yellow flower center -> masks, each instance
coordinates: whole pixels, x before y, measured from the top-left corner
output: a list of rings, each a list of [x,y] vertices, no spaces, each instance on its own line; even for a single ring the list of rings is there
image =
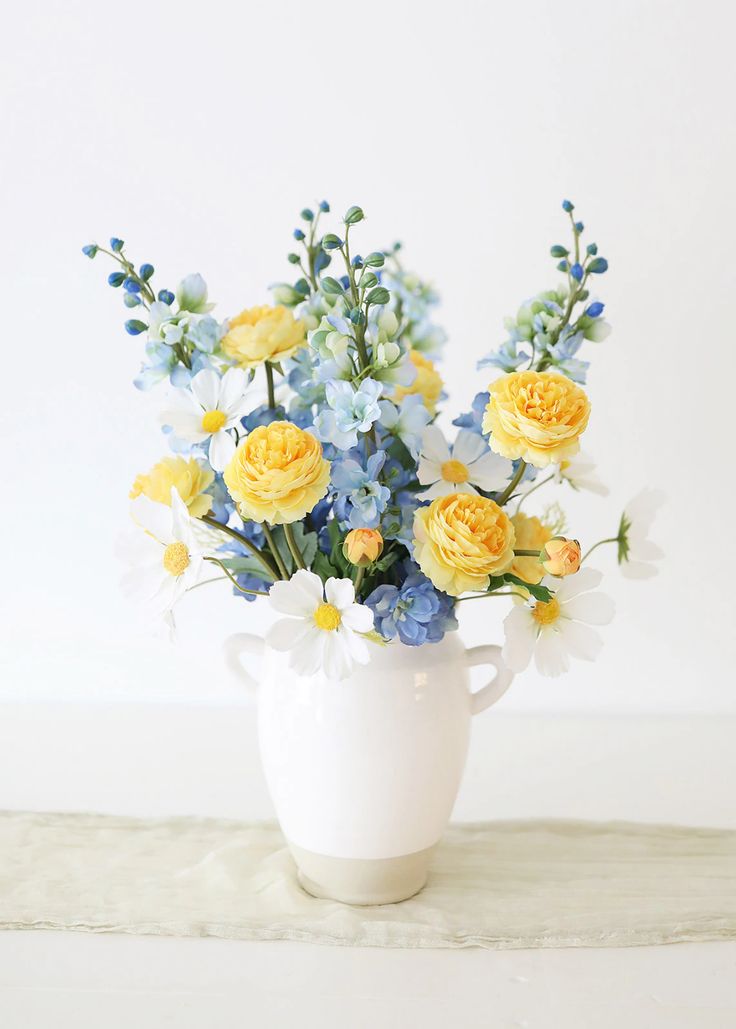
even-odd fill
[[[225,414],[220,409],[204,412],[201,423],[201,427],[203,432],[214,434],[222,428],[227,419]]]
[[[454,459],[450,459],[441,465],[441,474],[444,481],[458,484],[467,482],[469,478],[469,471],[466,465],[459,461]]]
[[[328,603],[323,603],[315,610],[314,617],[314,621],[319,629],[327,631],[333,631],[337,629],[341,622],[341,615],[337,608]]]
[[[190,564],[190,559],[187,547],[183,542],[178,541],[168,545],[165,549],[163,557],[163,565],[165,570],[173,576],[177,577],[183,573]]]
[[[556,598],[552,598],[549,602],[544,602],[538,601],[535,605],[532,614],[535,621],[541,626],[547,626],[553,624],[560,616],[560,606]]]

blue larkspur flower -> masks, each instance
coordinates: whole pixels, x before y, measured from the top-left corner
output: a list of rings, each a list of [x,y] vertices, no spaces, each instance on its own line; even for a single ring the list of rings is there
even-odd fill
[[[462,414],[455,418],[451,424],[472,431],[483,436],[482,423],[485,411],[490,399],[490,395],[488,391],[484,391],[475,395],[470,411]]]
[[[314,421],[316,433],[322,441],[331,443],[341,450],[351,449],[358,444],[358,432],[366,433],[382,414],[378,402],[382,388],[381,384],[370,378],[365,378],[356,391],[349,382],[339,381],[331,381],[327,383],[325,392],[327,407],[320,411]]]
[[[398,637],[403,644],[416,646],[441,640],[446,632],[457,628],[457,621],[454,615],[454,604],[450,597],[436,590],[428,578],[418,572],[410,573],[400,587],[387,584],[380,585],[366,598],[365,603],[373,612],[375,628],[387,641]]]
[[[352,451],[342,459],[334,462],[332,466],[332,484],[337,494],[335,505],[335,513],[341,523],[345,523],[351,528],[377,528],[380,518],[390,499],[391,491],[378,481],[382,469],[387,456],[385,451],[379,450],[370,456],[364,465],[356,451]]]

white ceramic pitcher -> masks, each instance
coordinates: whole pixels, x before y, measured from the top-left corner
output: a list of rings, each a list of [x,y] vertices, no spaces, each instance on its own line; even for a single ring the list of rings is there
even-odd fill
[[[396,641],[386,646],[370,644],[371,662],[355,668],[348,680],[332,681],[320,674],[304,679],[288,668],[288,655],[271,650],[260,637],[239,633],[225,642],[226,663],[258,696],[260,749],[267,782],[282,829],[298,866],[300,883],[311,894],[353,904],[382,904],[407,899],[425,886],[431,853],[447,825],[460,783],[468,749],[470,718],[501,698],[514,677],[502,662],[500,646],[484,645],[466,650],[457,633],[450,633],[440,642],[411,648]],[[496,667],[495,678],[476,692],[471,692],[469,668],[487,664]]]

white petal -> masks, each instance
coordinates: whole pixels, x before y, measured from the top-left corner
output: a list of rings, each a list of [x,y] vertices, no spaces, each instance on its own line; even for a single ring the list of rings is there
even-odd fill
[[[557,598],[560,603],[566,602],[579,594],[595,589],[600,583],[603,577],[601,572],[589,567],[583,567],[576,574],[566,577],[560,585],[559,580],[545,580],[545,585],[549,585],[551,589],[555,590]]]
[[[631,561],[621,564],[621,572],[624,577],[631,579],[640,580],[655,577],[658,573],[658,568],[653,564],[642,562]]]
[[[192,378],[190,385],[192,393],[205,411],[210,411],[218,408],[218,403],[220,391],[220,379],[216,372],[210,369],[203,369]]]
[[[308,621],[291,618],[284,618],[276,621],[268,630],[265,636],[266,643],[275,650],[284,652],[291,650],[301,642],[311,627]]]
[[[269,592],[269,598],[272,608],[282,614],[312,618],[316,608],[323,602],[323,592],[321,579],[314,573],[300,569],[287,581],[278,581],[274,583]]]
[[[324,658],[325,638],[330,634],[313,626],[309,626],[299,645],[291,651],[290,665],[299,675],[310,676],[323,669]]]
[[[441,478],[426,490],[416,494],[419,499],[430,500],[453,493],[458,491],[454,483],[452,484]]]
[[[137,527],[136,529],[121,534],[115,542],[115,554],[118,560],[133,566],[142,566],[161,562],[163,553],[162,545],[148,533]]]
[[[149,600],[157,594],[168,575],[160,559],[156,563],[133,568],[122,577],[120,585],[124,595],[130,599],[140,599]]]
[[[611,621],[614,615],[615,607],[613,600],[605,593],[597,592],[589,592],[582,595],[576,596],[562,604],[562,610],[565,616],[590,625],[606,625]]]
[[[663,550],[655,543],[647,539],[638,540],[630,547],[629,552],[630,560],[639,561],[654,561],[662,559],[665,555]]]
[[[470,480],[484,490],[490,492],[501,490],[506,486],[511,476],[513,466],[510,461],[490,451],[469,466]]]
[[[549,628],[545,628],[541,633],[537,641],[535,652],[535,663],[538,670],[542,675],[549,677],[556,677],[569,670],[569,659],[560,634]]]
[[[369,632],[374,626],[374,618],[372,610],[364,605],[353,603],[346,607],[341,612],[341,618],[342,622],[347,628],[356,632]]]
[[[643,490],[631,501],[625,507],[626,514],[632,525],[632,530],[637,524],[643,527],[643,535],[645,535],[658,509],[665,502],[666,494],[660,490],[647,488]]]
[[[338,680],[346,678],[352,669],[352,660],[349,648],[342,634],[336,631],[323,632],[325,638],[323,656],[323,665],[325,674],[329,679]]]
[[[339,627],[337,631],[345,642],[354,661],[360,664],[368,664],[370,660],[370,655],[368,645],[365,640],[343,624]]]
[[[228,414],[235,408],[240,406],[247,388],[247,373],[241,368],[231,368],[226,371],[221,380],[219,391],[219,401],[218,408]]]
[[[440,464],[431,460],[420,454],[417,470],[417,477],[420,484],[425,485],[437,482],[442,478],[442,474]]]
[[[191,529],[189,511],[180,496],[176,488],[172,485],[171,490],[171,516],[172,534],[175,539],[186,543],[189,548],[191,543]]]
[[[558,623],[559,633],[567,649],[572,656],[582,660],[592,661],[596,659],[603,645],[600,635],[588,626],[563,618]]]
[[[235,442],[231,434],[223,429],[213,434],[210,441],[208,453],[210,466],[217,472],[223,472],[235,452],[236,448]]]
[[[167,545],[173,541],[171,509],[166,505],[153,501],[142,493],[131,502],[131,513],[134,521],[161,543]]]
[[[517,605],[509,613],[504,620],[505,640],[502,653],[503,659],[510,669],[515,672],[523,672],[529,665],[536,641],[537,630],[529,609],[522,605]]]
[[[338,579],[334,577],[329,577],[325,584],[325,595],[327,602],[337,608],[341,613],[354,605],[355,597],[354,583],[349,579]]]
[[[466,429],[461,429],[458,433],[457,437],[452,449],[452,458],[461,462],[466,465],[469,465],[477,460],[487,453],[489,449],[486,441],[476,433]]]
[[[422,435],[421,453],[430,460],[440,465],[450,459],[450,449],[440,429],[434,425],[430,425],[425,428]]]
[[[191,410],[183,411],[175,409],[170,409],[162,412],[160,419],[160,423],[171,427],[175,436],[193,443],[201,442],[207,438],[208,434],[202,431],[201,424],[202,413],[200,408],[198,414]]]

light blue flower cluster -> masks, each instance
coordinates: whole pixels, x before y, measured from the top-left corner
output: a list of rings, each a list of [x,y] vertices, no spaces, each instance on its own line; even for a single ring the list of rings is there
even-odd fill
[[[415,565],[410,565],[410,570],[400,586],[385,584],[378,586],[366,599],[365,604],[373,610],[376,630],[387,640],[399,638],[402,643],[411,646],[440,641],[446,632],[457,628],[457,621],[454,615],[454,605],[447,595],[435,589],[429,579],[419,572]]]
[[[610,334],[610,325],[602,318],[604,303],[591,299],[588,284],[591,276],[599,276],[608,270],[608,261],[599,255],[596,243],[588,244],[583,254],[581,238],[584,228],[583,222],[574,220],[574,204],[565,199],[562,206],[569,215],[573,234],[573,251],[559,244],[553,245],[550,251],[552,257],[558,259],[557,269],[566,275],[567,281],[556,289],[539,293],[521,306],[515,318],[508,318],[505,322],[508,337],[500,347],[479,362],[478,367],[495,367],[507,372],[534,368],[538,370],[555,369],[581,384],[585,383],[589,362],[578,358],[578,352],[584,341],[601,342]]]

